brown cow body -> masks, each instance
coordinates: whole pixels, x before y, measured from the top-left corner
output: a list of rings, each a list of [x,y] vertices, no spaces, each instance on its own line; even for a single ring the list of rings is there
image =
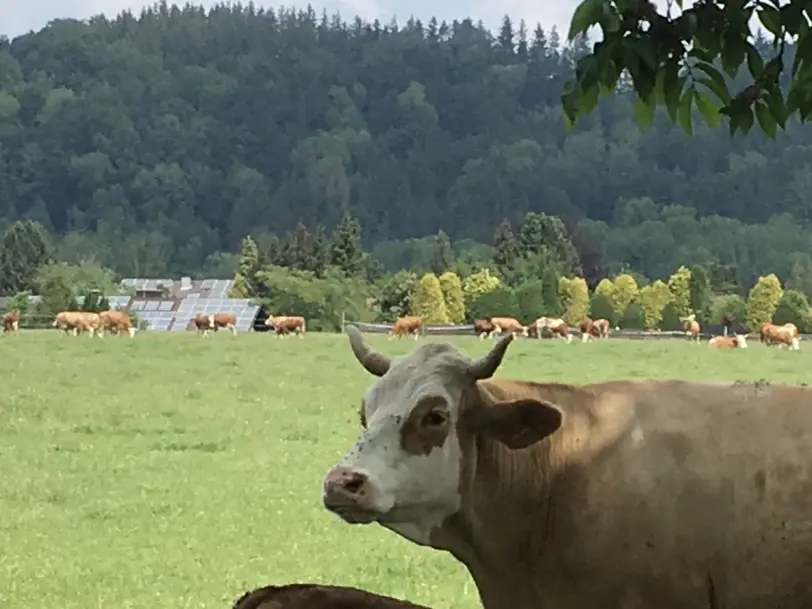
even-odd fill
[[[130,338],[134,338],[136,331],[128,312],[111,310],[99,313],[100,321],[100,326],[98,332],[99,336],[103,337],[105,332],[123,335],[127,334]]]
[[[517,319],[510,317],[491,317],[489,321],[493,326],[493,330],[489,333],[489,337],[492,338],[499,334],[506,333],[511,333],[514,337],[518,334],[522,334],[523,336],[527,336],[527,328],[520,323]]]
[[[581,332],[582,342],[586,342],[593,338],[608,338],[610,324],[608,320],[601,318],[593,320],[587,316],[582,321],[579,328]]]
[[[790,350],[796,351],[800,349],[800,335],[796,326],[790,323],[779,326],[766,322],[760,326],[760,335],[761,341],[769,345],[777,344],[779,348],[786,347]]]
[[[20,334],[19,333],[19,322],[20,316],[19,311],[12,311],[4,314],[3,319],[3,333],[12,332],[16,335]]]
[[[302,338],[306,330],[306,325],[304,317],[300,316],[271,316],[266,319],[265,325],[274,328],[276,337],[281,337],[290,336],[292,332]]]
[[[740,348],[745,349],[747,348],[746,337],[743,335],[736,335],[732,336],[715,336],[710,339],[708,344],[709,348],[718,349],[729,349]]]
[[[568,343],[572,343],[572,336],[570,332],[569,327],[565,320],[560,318],[546,317],[541,317],[534,322],[536,329],[536,335],[537,339],[541,339],[545,330],[550,332],[554,336]]]
[[[236,315],[229,313],[218,313],[214,314],[200,314],[196,315],[193,321],[196,328],[197,332],[203,335],[203,337],[207,337],[210,331],[217,332],[219,328],[227,328],[233,335],[237,335],[236,324]]]
[[[683,322],[683,330],[691,342],[699,343],[701,339],[700,334],[701,329],[700,325],[695,318],[695,314],[692,314],[680,320]]]
[[[238,599],[232,609],[429,609],[409,602],[350,587],[329,585],[296,583],[280,586],[267,586],[248,592]]]
[[[812,607],[812,550],[808,499],[812,494],[812,388],[758,382],[712,383],[670,380],[622,380],[580,385],[492,379],[513,337],[506,337],[480,359],[471,359],[449,344],[426,345],[394,359],[373,350],[356,330],[348,328],[354,356],[377,380],[364,394],[365,429],[343,459],[324,475],[324,505],[350,524],[378,523],[415,543],[449,552],[468,568],[477,586],[484,609],[674,609],[713,608],[748,609]]]
[[[99,314],[91,312],[65,311],[58,313],[52,325],[59,328],[65,332],[65,334],[71,333],[75,336],[81,333],[87,333],[92,338],[100,327],[100,319]]]
[[[410,334],[414,335],[414,339],[417,341],[420,335],[424,330],[424,322],[422,316],[403,316],[396,320],[389,335],[390,338],[396,337],[401,338]]]

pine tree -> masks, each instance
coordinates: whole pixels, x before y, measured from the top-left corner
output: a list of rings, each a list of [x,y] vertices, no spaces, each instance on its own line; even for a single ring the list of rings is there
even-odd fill
[[[411,299],[412,315],[422,316],[424,324],[444,324],[449,322],[442,291],[438,278],[432,273],[427,273],[421,278]]]
[[[783,289],[779,280],[775,274],[760,277],[749,293],[747,303],[747,326],[751,332],[757,331],[762,323],[772,321],[775,312],[783,296]]]
[[[35,289],[35,278],[41,268],[52,261],[52,251],[47,234],[42,225],[35,221],[28,220],[14,222],[5,233],[0,248],[0,294],[12,294]]]
[[[518,240],[513,232],[511,224],[508,220],[504,220],[496,229],[494,237],[494,249],[493,262],[498,269],[510,269],[520,255]]]
[[[453,265],[453,253],[450,240],[446,233],[440,230],[433,240],[430,266],[433,273],[439,276],[446,272]]]
[[[459,276],[455,273],[448,271],[439,276],[439,281],[443,296],[447,315],[449,321],[456,324],[462,322],[465,316],[465,303],[463,295],[462,286]]]
[[[358,221],[346,211],[341,220],[333,233],[331,248],[331,264],[340,268],[347,276],[359,275],[363,269],[363,251],[361,241],[361,227]]]

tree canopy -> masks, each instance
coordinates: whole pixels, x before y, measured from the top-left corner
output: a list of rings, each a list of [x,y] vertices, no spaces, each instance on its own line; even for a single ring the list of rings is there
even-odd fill
[[[611,93],[623,85],[623,73],[628,75],[637,98],[636,113],[642,125],[651,125],[657,105],[665,106],[669,117],[690,134],[693,130],[693,107],[697,109],[707,123],[718,127],[725,116],[731,135],[739,131],[747,133],[755,123],[773,139],[778,128],[785,129],[791,116],[805,123],[812,115],[812,5],[806,0],[744,0],[696,0],[686,9],[683,0],[668,1],[663,11],[647,0],[582,0],[573,16],[568,37],[571,41],[598,25],[604,38],[578,61],[574,77],[569,80],[562,97],[566,117],[571,122],[595,109],[600,93]],[[755,17],[766,32],[754,32],[750,22]],[[736,78],[745,63],[750,76]]]

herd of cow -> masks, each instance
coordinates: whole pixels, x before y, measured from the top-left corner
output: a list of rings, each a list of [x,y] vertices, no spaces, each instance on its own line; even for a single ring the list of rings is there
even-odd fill
[[[96,336],[103,338],[106,333],[127,335],[131,338],[135,337],[136,330],[131,317],[126,311],[105,311],[98,313],[90,312],[62,311],[56,315],[52,326],[74,335],[85,334],[91,337]],[[237,317],[230,313],[218,313],[208,315],[202,314],[196,315],[190,322],[202,336],[207,337],[210,331],[217,332],[221,327],[236,335]],[[302,337],[306,328],[305,319],[300,316],[269,316],[264,324],[274,330],[277,337],[295,334]],[[3,332],[18,333],[20,328],[20,311],[10,311],[3,315]]]
[[[473,331],[480,339],[491,338],[507,333],[518,336],[541,338],[545,336],[556,337],[568,343],[572,343],[573,337],[568,323],[561,318],[543,316],[526,326],[513,317],[495,317],[473,320]],[[780,325],[766,322],[760,325],[759,334],[760,341],[766,345],[786,346],[789,350],[800,350],[800,334],[796,325],[791,323]],[[598,338],[607,339],[612,328],[608,319],[592,319],[587,316],[581,322],[578,328],[583,343]],[[410,335],[417,340],[425,328],[423,318],[419,316],[406,316],[396,319],[389,336],[399,338]],[[730,336],[725,335],[711,337],[708,343],[709,348],[720,349],[747,348],[747,336],[742,333]],[[701,327],[693,314],[681,319],[685,335],[698,344],[701,339]],[[620,330],[616,325],[615,330]]]

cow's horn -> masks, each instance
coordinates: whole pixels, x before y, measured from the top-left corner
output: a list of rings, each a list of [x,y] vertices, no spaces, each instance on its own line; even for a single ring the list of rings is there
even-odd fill
[[[469,370],[471,375],[477,380],[490,378],[495,372],[501,363],[507,349],[514,337],[512,333],[502,338],[485,356],[471,363]]]
[[[359,329],[355,326],[351,325],[347,325],[346,330],[350,340],[350,344],[354,354],[359,362],[367,371],[376,376],[382,376],[388,371],[392,361],[386,356],[377,352],[365,343],[362,335]]]

